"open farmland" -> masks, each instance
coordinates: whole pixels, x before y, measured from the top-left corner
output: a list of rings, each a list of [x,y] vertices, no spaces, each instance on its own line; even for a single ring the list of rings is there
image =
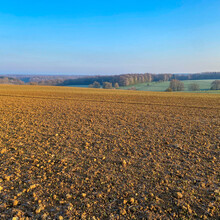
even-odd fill
[[[8,219],[15,217],[26,219],[138,219],[187,219],[191,218],[212,219],[217,219],[220,213],[219,168],[220,133],[220,96],[216,94],[162,93],[112,90],[103,90],[76,88],[28,86],[12,86],[0,85],[0,219]]]
[[[220,91],[218,90],[210,90],[212,82],[215,80],[213,79],[206,80],[208,79],[204,80],[182,80],[180,81],[184,83],[184,90],[185,92],[196,93],[213,93],[220,94]],[[123,89],[131,89],[129,88],[134,87],[137,89],[135,90],[144,91],[155,91],[164,92],[168,87],[169,89],[170,81],[157,81],[155,82],[142,83],[131,86],[124,86],[120,88]],[[188,86],[195,83],[199,86],[199,90],[197,91],[190,91],[188,87],[190,87]]]

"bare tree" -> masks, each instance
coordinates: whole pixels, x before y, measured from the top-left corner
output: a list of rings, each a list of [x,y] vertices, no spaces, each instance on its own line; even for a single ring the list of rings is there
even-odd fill
[[[117,89],[119,88],[119,84],[117,82],[114,84],[114,88]]]
[[[220,90],[220,80],[216,80],[212,82],[211,86],[211,90]]]
[[[100,83],[96,81],[93,82],[93,83],[89,85],[89,88],[100,88]]]
[[[199,84],[195,83],[193,83],[189,85],[188,88],[189,91],[199,91],[200,89],[200,88]]]
[[[168,87],[172,89],[172,91],[183,91],[184,89],[184,83],[178,80],[177,80],[173,79],[175,80],[170,81],[170,86]]]
[[[108,82],[103,82],[103,88],[106,89],[112,89],[112,83]]]

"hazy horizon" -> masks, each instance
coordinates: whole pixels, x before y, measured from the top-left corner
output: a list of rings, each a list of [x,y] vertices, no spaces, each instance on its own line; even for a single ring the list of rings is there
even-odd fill
[[[153,1],[114,1],[109,2],[97,1],[88,1],[78,2],[65,0],[61,2],[54,0],[32,2],[25,0],[1,3],[0,14],[0,74],[42,74],[55,75],[59,74],[68,75],[96,75],[134,73],[187,73],[216,72],[220,71],[220,1],[214,0],[187,0],[179,1],[175,0]]]
[[[171,73],[173,72],[167,73],[153,73],[149,72],[131,73],[124,73],[106,74],[105,73],[99,74],[85,74],[69,73],[0,73],[0,76],[9,76],[18,75],[18,76],[26,75],[35,76],[33,75],[40,76],[96,76],[113,75],[130,74],[147,74],[145,73],[154,74],[169,74],[184,75],[193,74],[210,73],[215,73],[215,72],[219,73],[220,71],[211,71],[213,72],[208,71],[206,72],[200,72],[178,73]]]

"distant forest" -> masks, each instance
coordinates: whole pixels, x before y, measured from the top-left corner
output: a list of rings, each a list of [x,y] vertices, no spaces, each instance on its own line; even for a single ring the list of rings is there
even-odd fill
[[[15,78],[11,77],[0,76],[0,84],[9,84],[18,85],[22,85],[25,83],[23,81]]]
[[[156,81],[170,81],[174,79],[181,80],[192,80],[213,79],[220,79],[220,72],[212,72],[208,73],[188,74],[153,74],[149,73],[141,74],[127,74],[108,76],[94,76],[75,79],[68,79],[63,81],[62,83],[58,84],[59,86],[80,85],[89,85],[95,82],[95,81],[103,85],[104,82],[109,82],[113,84],[118,83],[120,87],[121,86],[128,86],[137,84],[142,83]]]
[[[19,75],[1,76],[0,79],[0,84],[18,84],[41,85],[62,86],[79,85],[88,85],[98,82],[101,86],[105,82],[110,82],[113,86],[116,82],[119,86],[129,86],[141,83],[161,81],[170,81],[174,79],[179,80],[191,80],[220,79],[220,72],[205,72],[207,73],[184,74],[154,74],[150,73],[138,74],[126,74],[116,75],[92,76],[60,75]]]

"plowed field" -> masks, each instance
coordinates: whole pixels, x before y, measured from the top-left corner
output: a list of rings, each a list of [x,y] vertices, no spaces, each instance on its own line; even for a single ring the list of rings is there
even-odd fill
[[[7,219],[63,219],[195,219],[217,219],[220,213],[219,169],[220,133],[220,95],[172,93],[162,93],[93,89],[29,86],[5,86],[0,86],[0,219]]]

